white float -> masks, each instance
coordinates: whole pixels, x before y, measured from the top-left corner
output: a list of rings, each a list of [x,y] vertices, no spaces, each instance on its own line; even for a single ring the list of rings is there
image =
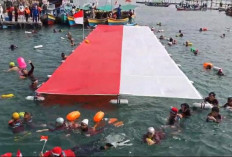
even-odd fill
[[[33,32],[25,31],[25,34],[31,34]]]
[[[213,108],[213,105],[209,103],[205,102],[201,102],[203,103],[193,103],[192,107],[195,107],[203,109],[209,109]]]
[[[38,46],[34,46],[34,49],[42,48],[44,46],[42,45],[36,45]]]
[[[49,78],[53,75],[47,75],[48,79]]]
[[[109,103],[114,104],[126,104],[124,105],[128,104],[128,100],[126,99],[113,99],[109,101],[111,102]]]
[[[28,100],[32,100],[43,101],[46,99],[44,97],[38,96],[28,96],[24,99]]]

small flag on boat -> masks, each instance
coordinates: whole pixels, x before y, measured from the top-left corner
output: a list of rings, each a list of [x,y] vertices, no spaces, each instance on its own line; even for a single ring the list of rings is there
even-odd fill
[[[48,136],[41,136],[40,141],[47,141],[48,140]]]
[[[75,23],[78,24],[83,24],[83,17],[84,13],[83,15],[83,10],[82,10],[78,12],[73,15]]]
[[[22,157],[22,154],[20,150],[18,150],[16,156],[17,157]]]

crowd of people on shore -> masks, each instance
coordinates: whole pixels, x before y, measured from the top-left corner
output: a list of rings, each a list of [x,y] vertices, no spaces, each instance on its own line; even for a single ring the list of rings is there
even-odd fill
[[[45,4],[43,8],[42,8],[37,4],[26,5],[22,3],[18,4],[20,5],[10,5],[4,10],[1,4],[0,5],[0,20],[2,21],[6,20],[7,21],[13,21],[18,22],[16,21],[25,22],[29,22],[29,19],[32,19],[33,22],[38,22],[40,18],[41,15],[47,10],[47,6]],[[8,17],[8,19],[4,19],[7,17]]]

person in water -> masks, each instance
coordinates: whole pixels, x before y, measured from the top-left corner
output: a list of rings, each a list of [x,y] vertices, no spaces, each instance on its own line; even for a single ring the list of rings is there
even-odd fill
[[[223,107],[226,108],[232,108],[232,97],[228,97],[227,102]]]
[[[15,112],[12,114],[12,118],[8,123],[9,127],[11,128],[13,133],[19,133],[24,131],[24,126],[21,120],[20,121],[20,117],[19,113]]]
[[[10,62],[9,65],[9,69],[7,70],[8,72],[13,71],[19,71],[19,69],[17,66],[16,67],[14,62]]]
[[[72,36],[70,32],[69,32],[68,32],[67,37],[71,42]]]
[[[149,127],[146,134],[143,136],[143,140],[145,144],[146,143],[149,145],[159,144],[162,138],[163,139],[165,135],[165,134],[161,132],[157,132],[153,127]]]
[[[9,45],[11,46],[9,47],[12,51],[16,49],[17,48],[18,48],[16,45],[12,44],[13,45]]]
[[[53,29],[53,33],[57,33],[56,29]]]
[[[32,121],[32,114],[28,112],[26,112],[24,113],[23,124],[27,126],[31,129],[34,128]]]
[[[225,34],[224,34],[220,36],[222,37],[220,38],[225,38]]]
[[[169,42],[172,42],[173,44],[173,40],[172,36],[169,40]]]
[[[183,33],[181,33],[180,32],[179,37],[183,37]]]
[[[175,125],[178,120],[179,119],[177,115],[178,111],[179,110],[175,107],[172,107],[170,111],[170,113],[167,124],[170,125]]]
[[[218,123],[220,123],[222,119],[222,117],[219,113],[219,108],[217,107],[213,107],[211,113],[209,113],[206,120],[207,122],[212,121]]]
[[[61,53],[62,62],[63,61],[67,59],[67,56],[63,53]]]
[[[214,92],[210,92],[208,96],[208,98],[207,96],[204,100],[204,102],[207,102],[213,105],[214,106],[218,107],[218,103],[219,104],[217,99],[216,98],[216,94]]]
[[[162,35],[158,38],[161,40],[165,39],[163,35]]]
[[[71,42],[71,46],[75,46],[74,39],[72,38],[70,42]]]
[[[199,30],[201,33],[203,31],[201,27]]]
[[[102,129],[97,130],[94,128],[92,128],[88,126],[89,119],[88,121],[88,119],[84,119],[84,121],[83,119],[79,128],[81,131],[83,133],[87,136],[92,136],[102,132],[104,130]]]
[[[181,108],[178,112],[178,116],[181,118],[186,118],[191,116],[191,113],[189,105],[187,103],[183,103],[182,105],[181,103]]]
[[[222,76],[225,74],[223,72],[222,69],[219,69],[217,73],[217,75]]]
[[[74,152],[70,149],[64,150],[62,150],[62,148],[58,146],[54,147],[53,149],[48,151],[43,154],[41,151],[40,156],[41,157],[75,157],[75,156]]]

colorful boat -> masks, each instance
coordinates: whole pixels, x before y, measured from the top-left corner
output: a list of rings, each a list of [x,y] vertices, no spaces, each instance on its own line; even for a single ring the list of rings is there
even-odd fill
[[[53,25],[55,22],[55,18],[56,20],[55,16],[54,16],[50,14],[43,14],[45,15],[41,16],[41,18],[40,18],[42,23],[45,25]]]
[[[74,20],[74,17],[73,16],[69,16],[67,17],[70,28],[71,27],[72,27],[77,25]]]
[[[128,18],[120,19],[109,18],[108,21],[108,25],[126,25],[128,23],[129,19]]]
[[[106,24],[107,20],[107,18],[102,19],[98,19],[88,18],[88,22],[89,26],[94,26],[100,24]]]

